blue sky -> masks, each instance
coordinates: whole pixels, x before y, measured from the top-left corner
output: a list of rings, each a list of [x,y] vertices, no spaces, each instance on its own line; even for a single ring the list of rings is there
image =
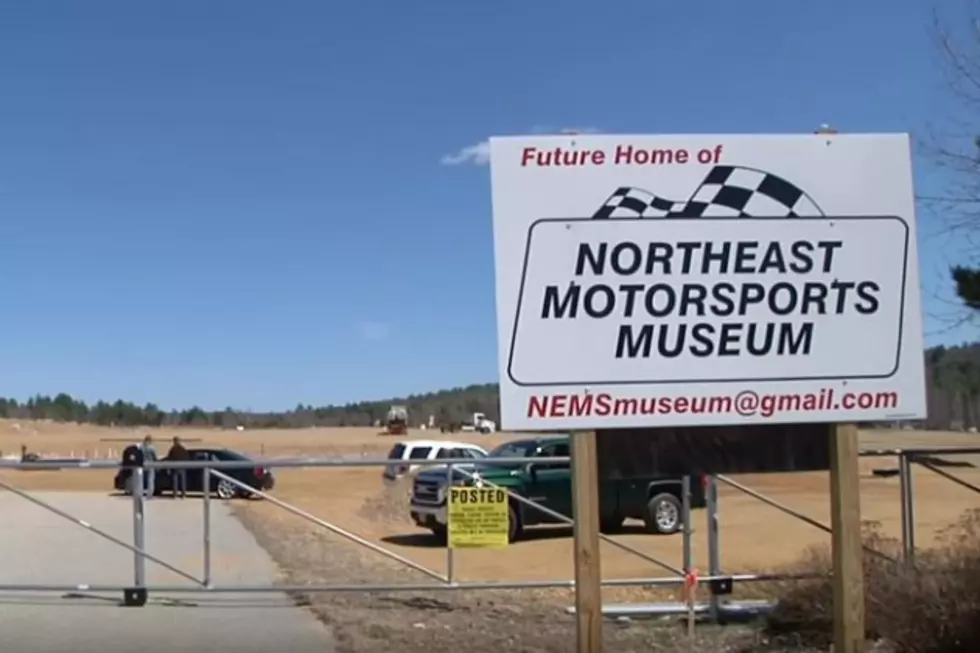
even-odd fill
[[[18,396],[66,391],[89,400],[123,398],[164,405],[266,409],[383,397],[497,379],[489,177],[481,145],[488,135],[577,127],[613,132],[799,132],[829,121],[844,131],[911,131],[944,121],[947,108],[926,4],[912,0],[699,2],[584,1],[408,2],[112,1],[7,3],[0,12],[0,216],[4,230],[0,268],[4,278],[0,394]],[[924,297],[930,314],[944,309],[932,299],[944,261],[926,215],[920,214]],[[940,183],[923,161],[918,171],[920,191]],[[960,341],[973,335],[961,329],[929,340]]]

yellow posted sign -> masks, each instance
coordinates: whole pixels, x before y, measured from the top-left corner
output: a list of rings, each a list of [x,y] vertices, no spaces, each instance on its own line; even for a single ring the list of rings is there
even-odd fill
[[[508,530],[509,519],[507,492],[501,489],[493,488],[451,487],[448,521],[448,543],[451,548],[499,547],[508,545]]]

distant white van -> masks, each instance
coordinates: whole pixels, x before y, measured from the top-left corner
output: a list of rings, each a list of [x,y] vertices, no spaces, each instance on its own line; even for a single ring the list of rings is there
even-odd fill
[[[473,444],[458,442],[430,440],[407,440],[397,442],[390,450],[387,457],[394,462],[385,466],[383,474],[383,479],[386,484],[392,484],[398,481],[403,476],[416,472],[421,466],[417,463],[412,461],[430,461],[440,459],[456,459],[469,458],[475,461],[488,457],[488,452],[481,447]],[[428,468],[436,468],[440,465],[429,465]]]

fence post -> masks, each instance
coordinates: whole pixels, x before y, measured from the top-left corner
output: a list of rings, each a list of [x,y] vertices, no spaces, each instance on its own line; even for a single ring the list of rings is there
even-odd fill
[[[449,520],[450,500],[453,484],[454,486],[454,468],[451,462],[447,464],[447,480],[445,498],[446,522],[446,547],[447,551],[446,558],[446,572],[447,582],[452,585],[455,581],[455,559],[454,550],[449,540]]]
[[[691,573],[693,566],[692,537],[691,511],[692,493],[690,476],[684,476],[682,480],[682,512],[681,517],[683,526],[682,541],[683,570],[685,574]]]
[[[134,554],[134,582],[132,588],[124,592],[123,602],[125,606],[136,607],[143,607],[147,601],[146,578],[145,574],[146,562],[143,552],[145,548],[145,535],[144,490],[145,485],[144,476],[144,470],[142,466],[134,466],[131,473],[132,502],[133,506],[133,545],[136,550]]]
[[[685,592],[684,597],[687,608],[687,632],[690,646],[693,646],[696,614],[695,584],[689,584],[688,580],[694,572],[693,565],[692,534],[693,529],[691,515],[692,494],[691,475],[685,475],[682,480],[682,512],[683,528],[682,535],[683,569],[685,577],[684,584]]]
[[[904,559],[910,564],[914,564],[915,558],[915,526],[913,478],[912,461],[906,452],[899,452],[899,469],[902,539]]]
[[[203,585],[207,588],[212,588],[211,567],[211,515],[210,496],[211,474],[210,468],[204,467],[202,475],[203,503]]]
[[[706,501],[708,530],[709,576],[716,577],[721,575],[719,526],[718,517],[719,507],[717,482],[714,475],[706,476]],[[720,615],[720,601],[718,595],[713,590],[710,594],[710,614],[713,621],[717,622]]]

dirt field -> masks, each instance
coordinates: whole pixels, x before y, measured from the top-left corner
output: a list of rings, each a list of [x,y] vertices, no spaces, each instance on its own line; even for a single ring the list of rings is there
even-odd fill
[[[566,651],[571,649],[569,624],[554,619],[555,607],[571,604],[571,595],[564,591],[541,591],[529,602],[507,593],[458,596],[418,597],[390,596],[381,604],[378,597],[354,595],[321,597],[333,618],[347,623],[351,650],[379,650],[371,642],[403,640],[403,651],[424,632],[428,650],[440,650],[430,629],[457,630],[463,613],[468,636],[485,638],[500,630],[499,623],[510,623],[516,651]],[[384,489],[380,468],[336,468],[330,469],[276,470],[276,496],[432,569],[444,572],[447,554],[407,519],[407,486]],[[378,556],[317,529],[267,502],[243,502],[238,508],[240,515],[277,559],[293,582],[422,582],[417,573],[382,560]],[[722,562],[725,572],[741,573],[772,570],[794,561],[806,546],[828,542],[828,535],[730,488],[721,487],[720,507]],[[298,455],[385,455],[395,439],[370,429],[323,429],[237,432],[181,429],[182,436],[268,458]],[[457,551],[455,567],[457,580],[571,579],[571,530],[564,528],[536,529],[529,539],[502,550]],[[104,456],[108,449],[121,450],[123,437],[135,440],[144,432],[72,425],[0,422],[0,453],[19,453],[21,444],[47,455]],[[980,496],[920,468],[915,474],[918,543],[926,545],[938,530],[955,520],[965,509],[980,506]],[[829,522],[826,473],[742,476],[739,481],[822,522]],[[894,458],[862,459],[862,511],[864,519],[880,522],[886,532],[899,535],[898,478],[875,478],[870,473],[874,467],[895,467]],[[112,473],[85,470],[53,472],[4,472],[0,478],[21,488],[109,491]],[[899,431],[870,431],[862,433],[863,448],[980,446],[980,435]],[[603,543],[602,560],[604,578],[650,578],[667,574],[637,557]],[[681,566],[681,536],[647,536],[635,528],[617,539],[675,566]],[[646,630],[612,628],[618,651],[653,645]],[[695,566],[706,568],[705,512],[695,512]],[[655,596],[647,590],[607,590],[607,601],[650,600]],[[457,434],[453,437],[491,446],[515,436],[508,434],[483,435]],[[970,482],[980,485],[980,456],[971,457],[977,468],[950,470]],[[164,450],[172,431],[153,429],[159,447]],[[413,432],[409,437],[441,438],[439,434]],[[471,618],[474,613],[488,616],[483,620]]]

